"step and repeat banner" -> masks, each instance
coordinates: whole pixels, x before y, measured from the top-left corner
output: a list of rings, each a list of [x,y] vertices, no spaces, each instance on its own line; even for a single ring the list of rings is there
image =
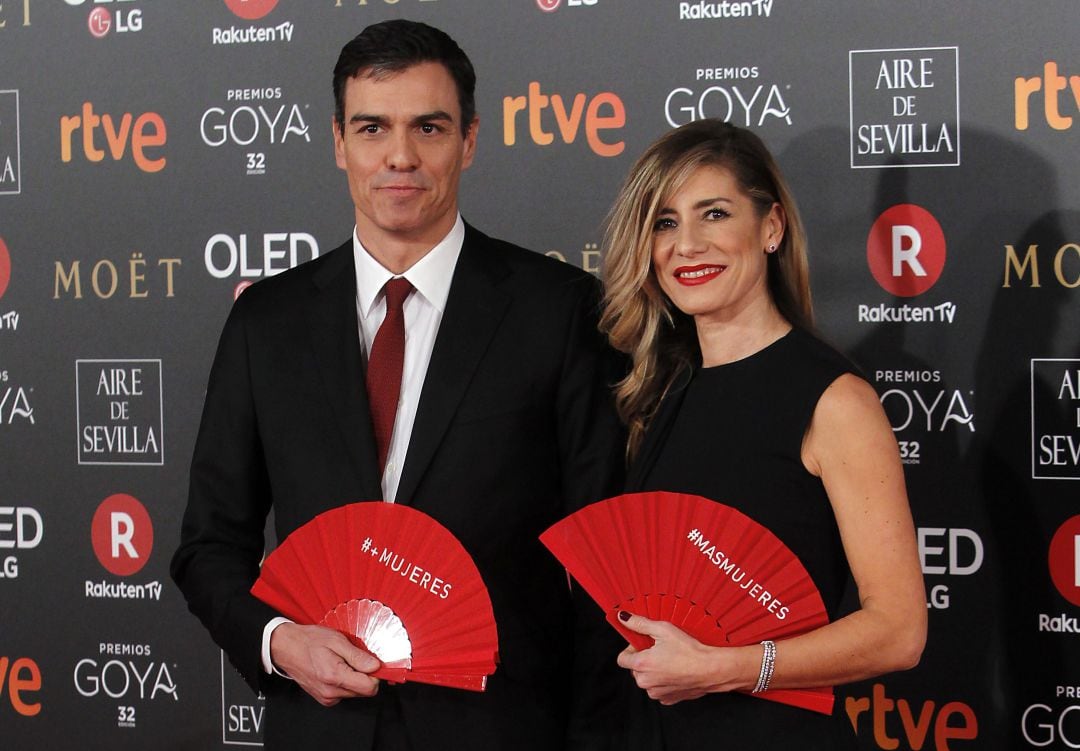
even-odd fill
[[[479,152],[463,181],[462,214],[480,229],[597,273],[602,219],[633,159],[660,133],[701,117],[721,117],[760,133],[786,171],[808,227],[816,305],[823,334],[856,359],[879,392],[903,455],[927,587],[930,638],[919,668],[842,688],[839,704],[866,750],[1080,748],[1080,65],[1076,0],[1000,3],[945,0],[869,3],[852,0],[721,0],[0,0],[0,747],[7,749],[206,749],[259,744],[264,711],[184,605],[167,572],[186,498],[186,475],[216,337],[236,295],[248,285],[314,258],[350,236],[353,206],[333,156],[331,71],[341,45],[370,23],[397,16],[423,20],[449,31],[478,69]]]

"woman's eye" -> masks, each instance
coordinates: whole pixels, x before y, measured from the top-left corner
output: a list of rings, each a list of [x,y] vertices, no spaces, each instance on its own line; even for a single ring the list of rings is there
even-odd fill
[[[667,217],[656,220],[653,226],[653,231],[660,231],[670,229],[676,226],[675,222]]]

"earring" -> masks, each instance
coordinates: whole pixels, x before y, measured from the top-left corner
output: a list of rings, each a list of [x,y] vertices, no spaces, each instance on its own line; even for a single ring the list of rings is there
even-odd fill
[[[770,244],[767,251],[771,253],[776,251],[777,247],[776,244]]]

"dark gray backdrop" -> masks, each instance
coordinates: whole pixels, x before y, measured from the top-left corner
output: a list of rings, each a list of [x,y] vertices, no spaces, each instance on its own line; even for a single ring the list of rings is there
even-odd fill
[[[788,175],[808,226],[817,309],[822,331],[859,361],[882,396],[904,452],[928,590],[931,638],[916,670],[840,689],[866,749],[1073,748],[1080,744],[1077,537],[1080,530],[1080,180],[1077,169],[1080,96],[1076,3],[1066,0],[1035,3],[826,1],[680,2],[673,0],[315,0],[0,0],[0,748],[202,749],[257,741],[262,704],[236,678],[166,578],[186,493],[186,473],[213,348],[237,286],[337,246],[352,229],[351,204],[332,155],[330,74],[340,46],[369,22],[401,16],[430,21],[456,37],[477,65],[481,144],[461,197],[465,218],[489,232],[595,271],[602,219],[631,161],[664,130],[699,116],[723,116],[762,134]],[[925,211],[892,210],[880,224],[886,277],[879,284],[868,260],[868,240],[878,216],[903,203]],[[919,293],[891,278],[892,227],[901,225],[900,271]]]

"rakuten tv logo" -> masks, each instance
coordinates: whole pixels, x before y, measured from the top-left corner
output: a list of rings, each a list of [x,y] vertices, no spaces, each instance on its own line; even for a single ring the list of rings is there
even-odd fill
[[[128,576],[141,570],[148,561],[153,545],[153,527],[145,507],[133,496],[120,493],[109,496],[103,501],[94,514],[91,533],[94,552],[102,566],[111,573],[118,576]]]
[[[154,150],[165,145],[167,138],[166,124],[159,114],[150,112],[134,116],[130,113],[125,113],[115,120],[110,114],[97,115],[91,102],[83,102],[80,115],[62,116],[59,121],[62,162],[69,163],[73,160],[73,144],[79,144],[86,159],[91,162],[101,162],[108,156],[114,161],[122,161],[128,154],[142,172],[159,173],[166,166],[166,158]]]
[[[599,156],[613,157],[622,153],[625,147],[624,140],[614,140],[612,131],[620,131],[626,124],[626,112],[622,100],[613,92],[602,92],[590,98],[584,93],[575,94],[569,103],[559,94],[542,94],[540,82],[529,82],[527,96],[508,96],[503,98],[504,142],[505,146],[514,146],[517,142],[519,114],[527,121],[527,133],[532,142],[542,147],[553,144],[557,135],[564,144],[573,144],[583,129],[590,149]],[[552,119],[555,129],[551,131]]]
[[[872,225],[867,241],[867,260],[871,273],[882,288],[898,297],[912,297],[926,292],[937,282],[944,268],[946,255],[946,244],[941,226],[930,212],[914,204],[899,204],[883,212]]]
[[[225,0],[226,6],[238,17],[248,20],[254,20],[262,18],[271,12],[277,4],[278,0]]]
[[[1051,579],[1061,595],[1072,604],[1080,606],[1080,515],[1076,515],[1064,522],[1054,535],[1049,548],[1048,563]]]
[[[9,284],[11,275],[11,261],[8,249],[2,237],[0,237],[0,298],[2,298]]]

